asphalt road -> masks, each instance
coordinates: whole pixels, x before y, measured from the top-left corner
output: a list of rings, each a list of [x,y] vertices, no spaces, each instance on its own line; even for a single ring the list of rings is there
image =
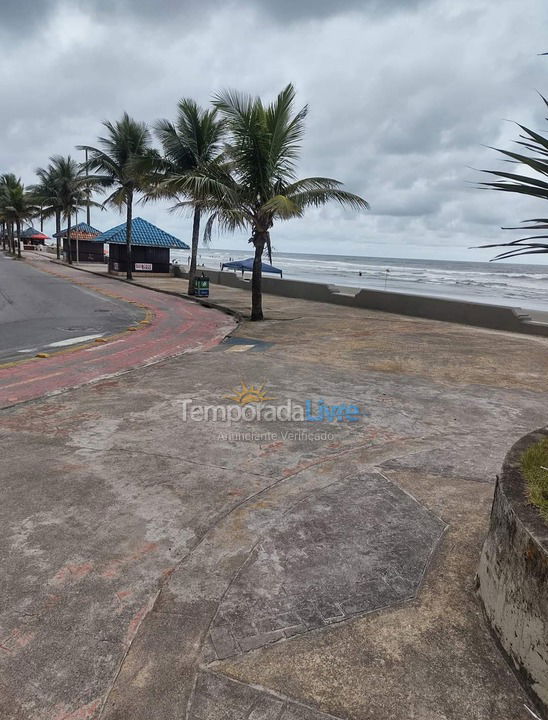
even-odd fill
[[[38,352],[53,352],[99,337],[117,332],[126,328],[142,317],[142,311],[127,303],[109,298],[73,283],[38,270],[25,263],[0,255],[0,361],[4,362],[34,355]]]

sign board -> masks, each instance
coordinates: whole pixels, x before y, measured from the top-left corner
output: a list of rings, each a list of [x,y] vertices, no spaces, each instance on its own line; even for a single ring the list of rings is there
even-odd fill
[[[138,271],[152,271],[152,264],[150,263],[135,263],[135,270]]]

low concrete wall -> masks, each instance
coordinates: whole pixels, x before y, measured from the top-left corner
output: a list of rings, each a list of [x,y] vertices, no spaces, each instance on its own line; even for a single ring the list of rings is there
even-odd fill
[[[526,436],[513,446],[505,460],[501,476],[497,482],[491,516],[490,529],[482,551],[478,572],[478,591],[488,620],[500,644],[531,694],[544,718],[548,718],[548,527],[537,510],[528,503],[520,467],[521,456],[527,447],[548,435],[548,430],[543,429]]]
[[[513,332],[544,336],[548,337],[548,324],[530,322],[530,317],[510,307],[384,291],[363,289],[357,290],[356,294],[341,292],[329,285],[311,282],[263,277],[263,293],[347,306],[364,308],[405,315]],[[243,289],[250,289],[250,282],[231,272],[225,272],[203,268],[204,272],[212,283]],[[198,267],[199,274],[203,269]]]
[[[163,278],[170,277],[169,272],[159,272],[137,271],[133,270],[132,275],[133,277],[140,278],[152,277],[157,278]],[[109,269],[107,273],[109,276],[118,277],[126,277],[126,271],[117,271]]]

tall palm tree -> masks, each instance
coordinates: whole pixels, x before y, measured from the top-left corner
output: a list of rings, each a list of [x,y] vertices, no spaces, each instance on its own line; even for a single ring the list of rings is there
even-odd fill
[[[30,188],[36,198],[36,202],[40,205],[42,217],[46,217],[55,216],[56,254],[58,260],[60,257],[60,244],[61,220],[63,209],[60,197],[60,187],[59,178],[62,173],[62,167],[64,163],[63,157],[58,155],[50,157],[50,164],[45,168],[38,168],[34,171],[38,177],[39,182]]]
[[[89,200],[88,190],[92,187],[98,185],[99,181],[97,177],[86,175],[84,167],[70,156],[65,157],[61,156],[57,157],[55,179],[58,191],[58,199],[62,213],[67,220],[66,251],[69,264],[73,263],[71,241],[71,226],[73,213],[77,212],[82,207],[88,204],[96,204]]]
[[[34,216],[37,211],[32,193],[26,190],[21,180],[12,174],[4,174],[0,179],[0,204],[3,216],[7,222],[11,224],[12,252],[15,252],[13,232],[13,226],[15,225],[17,241],[17,256],[21,258],[21,244],[20,242],[22,222]]]
[[[232,91],[225,91],[215,96],[213,104],[219,111],[226,124],[228,140],[225,150],[226,163],[211,166],[189,175],[181,185],[185,192],[200,200],[202,207],[213,212],[210,221],[217,220],[222,228],[227,230],[248,229],[251,233],[250,242],[255,248],[252,280],[252,303],[251,320],[262,320],[262,258],[266,248],[271,259],[270,231],[275,220],[285,220],[302,216],[308,207],[320,207],[332,200],[355,209],[368,209],[368,203],[361,197],[343,190],[339,181],[324,177],[296,178],[295,163],[299,156],[307,106],[294,113],[295,90],[290,83],[270,105],[264,105],[260,98],[255,98]],[[212,225],[208,222],[208,232]]]
[[[87,146],[79,146],[80,150],[88,151],[88,160],[86,167],[97,172],[94,179],[101,183],[104,188],[116,188],[105,202],[120,209],[126,205],[126,223],[127,279],[132,279],[132,268],[133,264],[131,238],[133,205],[135,194],[145,190],[149,180],[136,161],[142,158],[158,156],[151,146],[151,136],[146,124],[130,118],[125,112],[121,119],[114,123],[106,120],[103,124],[107,131],[106,137],[98,137],[99,147]]]
[[[523,165],[528,172],[532,171],[534,176],[526,175],[521,172],[493,171],[483,171],[492,176],[497,177],[496,181],[479,183],[479,187],[493,189],[499,191],[526,195],[548,201],[548,138],[518,123],[521,132],[518,139],[515,143],[528,152],[515,152],[493,148],[507,158],[507,162],[517,166]],[[548,239],[548,235],[543,234],[524,237],[513,241],[478,246],[484,248],[505,247],[510,248],[496,256],[494,260],[507,258],[523,255],[548,253],[548,242],[530,242]],[[529,220],[523,221],[521,227],[503,228],[527,232],[548,229],[548,218],[536,218]],[[548,107],[548,100],[541,95],[544,104]]]
[[[163,156],[157,167],[164,179],[153,191],[150,195],[171,197],[178,200],[175,208],[191,207],[193,212],[193,222],[190,265],[188,279],[188,295],[194,295],[194,279],[196,272],[197,256],[201,218],[203,207],[199,197],[190,195],[181,200],[181,187],[189,174],[206,168],[219,160],[224,124],[218,117],[217,109],[205,110],[201,108],[191,99],[180,99],[177,108],[177,116],[174,123],[164,119],[157,121],[154,125],[155,133],[162,146]]]
[[[20,180],[12,173],[5,173],[0,176],[0,216],[2,221],[5,226],[8,244],[8,251],[14,255],[15,249],[14,214],[10,211],[11,203],[11,198],[12,194],[20,183]]]
[[[39,183],[32,185],[30,189],[43,217],[55,215],[57,243],[57,257],[60,257],[60,244],[61,220],[63,216],[67,219],[68,226],[67,235],[64,241],[64,248],[68,262],[72,265],[71,230],[72,214],[83,205],[99,205],[90,199],[92,191],[98,187],[99,181],[93,176],[88,176],[82,166],[70,156],[55,155],[50,158],[50,162],[47,168],[39,168],[35,171],[39,179]]]

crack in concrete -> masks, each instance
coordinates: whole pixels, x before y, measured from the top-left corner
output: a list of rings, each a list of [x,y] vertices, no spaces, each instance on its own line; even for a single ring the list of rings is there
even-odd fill
[[[282,718],[287,706],[292,706],[310,711],[314,713],[318,714],[319,720],[350,720],[341,716],[336,716],[311,705],[302,702],[289,696],[258,684],[244,682],[220,672],[207,668],[200,671],[229,683],[239,686],[250,688],[260,693],[283,703],[278,718]]]
[[[147,618],[153,613],[177,616],[178,613],[163,612],[157,609],[161,595],[172,579],[174,575],[212,532],[220,526],[222,522],[244,506],[250,504],[273,490],[280,485],[317,465],[335,460],[341,456],[359,452],[370,445],[362,445],[331,455],[325,456],[313,464],[297,470],[290,475],[279,477],[262,489],[248,496],[213,520],[188,551],[177,563],[170,576],[159,578],[159,587],[149,608],[141,620],[131,642],[127,648],[102,703],[99,720],[104,717],[105,708],[121,674],[130,651]],[[216,609],[202,635],[196,654],[196,659],[203,655],[204,644],[216,619],[223,600],[243,570],[250,561],[255,550],[264,537],[264,533],[260,533],[241,564],[234,572],[217,604]],[[352,475],[352,472],[313,489],[286,509],[283,514],[289,512],[291,507],[298,504],[315,493]],[[197,676],[200,666],[195,671],[191,689],[186,708],[186,718],[191,710],[195,691]],[[422,573],[419,586],[413,596],[403,601],[406,603],[415,599],[419,592],[430,562],[430,558]],[[425,449],[423,441],[428,438],[414,439],[409,441],[418,452]],[[385,610],[401,605],[401,603],[393,603],[363,614],[368,614]],[[155,453],[142,453],[144,454],[175,459],[182,459],[177,456]],[[331,624],[341,624],[347,622],[356,616],[350,616]],[[105,453],[118,452],[118,448],[108,448]],[[430,556],[432,557],[441,540],[441,536]],[[318,628],[307,632],[320,632],[326,628]],[[393,485],[393,481],[380,473],[382,477]],[[398,441],[389,445],[401,445],[401,441]],[[268,476],[258,475],[267,480]],[[414,498],[418,505],[423,505]],[[78,446],[84,449],[95,449]],[[390,454],[389,459],[395,456]],[[411,497],[410,493],[405,493]]]

